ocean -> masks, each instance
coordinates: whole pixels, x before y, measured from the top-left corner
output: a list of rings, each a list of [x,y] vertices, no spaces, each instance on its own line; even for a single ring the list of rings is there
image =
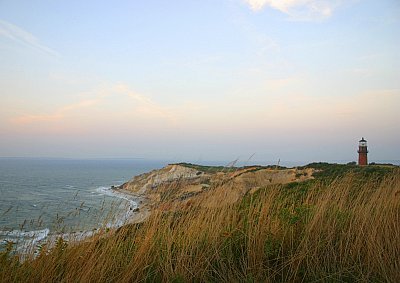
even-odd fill
[[[122,225],[121,221],[126,212],[137,205],[134,199],[122,194],[115,193],[110,189],[112,185],[119,185],[129,180],[136,175],[165,166],[168,162],[136,159],[96,159],[90,160],[56,159],[0,158],[0,250],[9,241],[15,242],[17,246],[28,242],[34,244],[52,235],[62,235],[66,233],[86,233],[105,225]]]

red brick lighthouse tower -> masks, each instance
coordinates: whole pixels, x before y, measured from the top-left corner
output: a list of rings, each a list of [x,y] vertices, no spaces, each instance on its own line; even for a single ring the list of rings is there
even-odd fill
[[[367,148],[367,142],[363,137],[359,142],[359,147],[358,152],[359,154],[358,165],[365,166],[363,165],[368,165],[367,156],[368,151]]]

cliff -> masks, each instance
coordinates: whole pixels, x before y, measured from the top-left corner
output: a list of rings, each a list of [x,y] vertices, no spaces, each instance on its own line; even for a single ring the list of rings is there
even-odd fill
[[[119,188],[147,198],[152,205],[157,205],[162,208],[166,209],[175,203],[188,204],[194,198],[203,197],[203,205],[208,206],[218,206],[235,202],[248,193],[252,193],[256,191],[261,187],[277,184],[285,184],[293,182],[301,182],[306,180],[313,179],[313,174],[316,170],[312,168],[287,168],[272,166],[251,166],[238,168],[228,167],[203,166],[191,164],[182,163],[178,164],[171,164],[161,169],[142,174],[135,177]],[[221,198],[217,199],[214,193],[212,198],[208,198],[206,192],[217,190],[221,193]]]

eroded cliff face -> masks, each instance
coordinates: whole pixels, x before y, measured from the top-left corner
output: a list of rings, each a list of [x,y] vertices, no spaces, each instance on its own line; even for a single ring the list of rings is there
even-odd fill
[[[197,180],[206,176],[204,172],[199,171],[192,168],[185,167],[181,165],[175,164],[171,164],[161,169],[153,171],[136,176],[128,182],[122,185],[122,189],[128,190],[138,194],[144,194],[148,193],[152,190],[157,189],[161,185],[165,185],[177,181],[191,181],[196,182]]]
[[[236,202],[248,192],[252,193],[262,187],[275,184],[284,184],[294,182],[300,182],[311,179],[315,170],[311,168],[303,169],[292,168],[292,169],[276,169],[269,167],[256,166],[224,171],[213,171],[201,170],[201,165],[197,169],[195,165],[186,166],[181,164],[171,164],[161,169],[142,174],[135,177],[128,182],[122,185],[120,188],[145,197],[150,200],[152,205],[157,205],[162,208],[166,209],[174,203],[178,203],[183,204],[188,203],[195,198],[202,198],[203,205],[213,207]],[[218,191],[217,198],[215,193],[211,194],[206,193],[212,191]]]

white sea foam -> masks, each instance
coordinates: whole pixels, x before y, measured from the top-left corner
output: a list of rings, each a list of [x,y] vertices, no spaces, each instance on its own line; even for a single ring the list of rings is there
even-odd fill
[[[105,187],[100,187],[96,189],[97,192],[101,194],[107,195],[107,196],[119,198],[125,200],[134,208],[138,207],[137,206],[137,202],[136,200],[133,196],[126,194],[122,193],[113,189]]]
[[[136,198],[132,196],[115,190],[111,188],[104,187],[100,187],[96,189],[96,192],[112,197],[115,197],[123,200],[126,201],[126,205],[118,215],[116,215],[115,219],[106,224],[106,227],[111,228],[115,228],[120,227],[128,222],[132,217],[138,207],[137,199]]]
[[[132,217],[136,211],[136,208],[138,208],[138,200],[133,195],[125,194],[110,187],[99,187],[93,193],[97,193],[103,195],[120,199],[124,201],[124,204],[121,204],[119,211],[116,214],[113,220],[108,222],[105,226],[107,228],[117,228],[122,226],[128,222]],[[92,236],[100,230],[95,229],[90,231],[84,231],[50,235],[48,238],[50,245],[54,244],[60,237],[67,241],[81,241]]]
[[[0,236],[3,236],[17,238],[36,238],[40,240],[45,238],[48,234],[49,233],[49,229],[45,228],[47,229],[28,231],[15,230],[7,231],[1,231],[0,229]]]
[[[35,248],[37,244],[46,239],[50,232],[51,231],[47,228],[41,230],[25,231],[18,230],[4,231],[0,231],[0,237],[2,238],[1,242],[4,243],[8,242],[12,242],[16,244],[16,251],[25,253],[31,249]]]
[[[0,243],[4,244],[7,242],[12,242],[16,244],[15,247],[16,251],[22,255],[27,254],[31,251],[37,251],[41,243],[46,242],[50,244],[50,246],[54,245],[60,237],[64,240],[73,242],[76,241],[81,241],[92,236],[99,231],[97,229],[85,231],[66,233],[56,233],[52,234],[48,228],[44,228],[46,229],[29,231],[13,230],[6,231],[4,230],[0,230]],[[92,193],[96,193],[123,200],[113,220],[107,223],[105,227],[110,228],[117,228],[122,226],[130,220],[134,214],[138,205],[138,201],[134,196],[122,193],[111,188],[103,187],[99,187]]]
[[[50,234],[50,231],[47,227],[46,229],[30,231],[13,230],[9,231],[0,231],[0,243],[4,244],[8,242],[14,243],[14,251],[18,253],[22,262],[26,260],[32,252],[35,257],[39,254],[40,246],[41,244],[46,243],[50,249],[53,248],[57,241],[61,238],[68,242],[74,242],[81,241],[92,236],[99,231],[98,230],[77,232],[58,234]]]
[[[92,236],[99,231],[95,230],[92,230],[94,231],[85,231],[66,233],[49,235],[47,241],[48,239],[48,243],[50,243],[50,246],[54,245],[59,238],[61,238],[66,241],[69,242],[74,242],[81,241]]]
[[[65,185],[64,188],[69,189],[75,189],[76,187],[72,185]]]

